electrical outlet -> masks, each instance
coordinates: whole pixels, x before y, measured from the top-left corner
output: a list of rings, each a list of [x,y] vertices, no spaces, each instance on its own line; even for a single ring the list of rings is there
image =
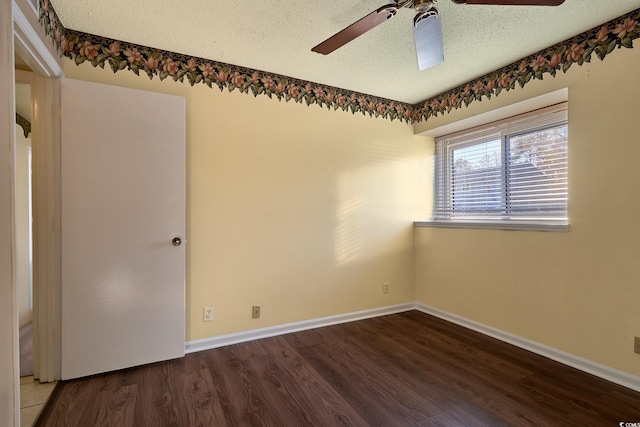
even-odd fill
[[[214,315],[214,307],[212,306],[204,306],[203,311],[203,321],[206,322],[213,321]]]
[[[390,286],[389,282],[384,282],[383,284],[382,291],[383,289],[383,294],[388,294],[389,292],[389,286]]]
[[[257,305],[254,305],[252,308],[252,317],[253,319],[257,319],[260,318],[260,314],[261,306]]]
[[[640,337],[636,336],[634,338],[634,352],[640,354]]]

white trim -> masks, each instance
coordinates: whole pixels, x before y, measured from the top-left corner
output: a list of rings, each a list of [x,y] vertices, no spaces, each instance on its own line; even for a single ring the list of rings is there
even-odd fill
[[[61,200],[60,169],[61,165],[60,150],[60,80],[47,78],[36,75],[32,89],[32,93],[36,100],[34,111],[34,122],[32,139],[33,149],[33,207],[34,229],[34,326],[38,331],[37,338],[34,342],[34,375],[41,381],[50,382],[61,378],[61,276],[60,223]]]
[[[34,248],[34,271],[41,273],[41,279],[35,287],[40,294],[33,297],[40,299],[42,312],[40,320],[48,322],[45,327],[39,327],[38,342],[48,342],[46,349],[38,348],[33,361],[40,367],[38,375],[43,382],[59,378],[60,353],[59,349],[60,331],[58,319],[60,314],[59,271],[59,217],[59,166],[60,122],[58,112],[60,103],[59,80],[53,78],[63,76],[62,60],[57,54],[50,38],[46,36],[28,0],[2,1],[0,48],[0,57],[8,61],[0,61],[0,74],[12,76],[6,81],[9,86],[0,85],[0,93],[8,95],[0,98],[9,102],[0,109],[0,121],[9,120],[12,127],[15,121],[13,86],[14,50],[34,72],[35,78],[32,88],[32,94],[37,100],[32,120],[35,126],[32,130],[34,165],[33,174],[41,177],[41,194],[34,196],[41,205],[41,215],[34,213],[34,234],[37,227],[43,230],[40,234],[41,244]],[[15,397],[13,412],[6,411],[6,417],[14,415],[14,425],[18,425],[20,414],[19,396],[20,391],[18,362],[19,358],[17,305],[16,313],[12,328],[15,339],[13,351],[14,355],[15,373],[13,388]],[[13,208],[11,200],[6,204],[7,199],[0,187],[0,206]],[[17,304],[16,283],[14,279],[10,288],[14,295],[12,303]],[[1,259],[11,259],[13,251],[5,257],[4,248],[0,246]],[[4,411],[0,410],[0,425],[10,425],[5,422]],[[13,126],[11,130],[6,142],[13,143]],[[0,211],[0,227],[4,227],[4,213]],[[4,280],[5,269],[1,268],[0,283]],[[0,177],[0,186],[4,186],[4,177]],[[13,169],[13,160],[8,160],[9,167]],[[13,235],[15,226],[12,221],[11,229]],[[12,238],[11,245],[14,252],[15,244]],[[10,190],[15,191],[13,182]],[[5,74],[5,67],[11,68]],[[0,151],[5,148],[0,143]],[[4,395],[6,389],[0,387]],[[39,261],[35,259],[37,252]],[[4,40],[5,35],[10,39]]]
[[[537,222],[487,222],[473,222],[451,221],[415,221],[413,226],[418,227],[453,228],[476,229],[518,230],[553,232],[569,232],[569,224],[560,224]]]
[[[34,13],[33,8],[29,1],[20,0],[13,0],[13,6],[12,11],[14,23],[14,36],[15,50],[29,66],[33,70],[38,74],[47,77],[61,77],[63,74],[62,63],[60,58],[54,55],[43,39],[46,37],[38,21],[38,16]],[[30,19],[25,12],[25,8],[32,15]],[[51,44],[50,39],[46,41]]]
[[[296,322],[191,341],[185,342],[185,353],[187,354],[244,342],[343,323],[414,310],[420,311],[515,346],[548,358],[563,364],[633,390],[640,391],[640,377],[571,354],[557,349],[456,315],[419,302],[391,306]]]
[[[520,337],[504,331],[470,320],[448,312],[420,303],[416,302],[415,306],[417,310],[497,339],[524,349],[585,372],[636,391],[640,391],[640,377],[585,359],[540,343]]]
[[[398,305],[384,307],[331,316],[257,329],[186,342],[185,345],[185,353],[191,353],[220,347],[259,339],[282,335],[290,333],[360,320],[408,311],[414,310],[416,308],[414,303],[407,303]]]
[[[14,152],[15,136],[15,84],[12,9],[12,2],[0,1],[0,397],[0,426],[18,426],[20,422],[19,363],[19,323],[15,269],[15,201],[14,197],[15,187],[14,172],[15,156]]]
[[[35,15],[38,16],[39,14],[39,1],[37,0],[29,0],[28,2],[30,7],[31,7]]]

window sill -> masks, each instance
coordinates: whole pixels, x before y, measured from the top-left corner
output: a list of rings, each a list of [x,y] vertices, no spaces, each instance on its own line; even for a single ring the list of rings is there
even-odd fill
[[[418,227],[455,228],[472,229],[486,229],[509,230],[534,231],[553,232],[569,232],[569,223],[558,223],[526,222],[466,222],[458,221],[454,222],[434,221],[415,221],[413,226]]]

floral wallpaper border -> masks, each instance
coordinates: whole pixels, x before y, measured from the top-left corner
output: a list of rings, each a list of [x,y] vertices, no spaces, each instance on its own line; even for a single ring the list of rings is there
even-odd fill
[[[633,40],[640,38],[640,8],[572,38],[564,41],[455,88],[415,105],[413,118],[416,122],[425,120],[468,105],[485,97],[489,99],[505,91],[513,90],[517,84],[521,87],[536,79],[542,80],[545,75],[555,77],[558,71],[566,72],[573,64],[581,65],[586,62],[590,62],[594,53],[601,61],[618,47],[633,48]]]
[[[88,61],[95,67],[104,68],[107,64],[114,73],[126,69],[138,75],[144,72],[151,80],[156,76],[162,80],[168,78],[181,82],[187,81],[190,85],[203,84],[231,92],[235,90],[256,96],[261,95],[282,100],[346,111],[410,123],[420,122],[468,105],[485,97],[489,99],[518,86],[523,87],[532,80],[541,79],[546,75],[555,76],[558,71],[566,72],[572,65],[590,62],[594,53],[601,61],[618,47],[633,48],[633,40],[640,38],[640,8],[611,21],[434,97],[413,105],[263,71],[246,68],[202,58],[189,56],[67,29],[64,28],[49,0],[40,0],[40,23],[53,42],[60,54],[72,59],[78,65]]]
[[[397,119],[408,122],[412,121],[412,105],[394,101],[272,73],[175,53],[70,30],[67,30],[61,44],[63,54],[78,64],[88,61],[95,67],[104,68],[108,65],[114,73],[124,69],[128,69],[138,75],[144,73],[151,79],[157,76],[161,80],[169,78],[175,81],[187,82],[192,86],[196,84],[205,84],[211,88],[217,87],[221,90],[238,91],[256,96],[263,95],[280,100],[291,101],[308,105],[314,104],[332,109],[361,113],[393,120]]]

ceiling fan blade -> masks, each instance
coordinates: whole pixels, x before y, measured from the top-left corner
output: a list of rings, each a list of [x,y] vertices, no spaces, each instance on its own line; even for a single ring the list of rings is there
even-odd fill
[[[417,15],[414,19],[414,35],[419,69],[423,70],[443,62],[444,59],[442,35],[440,18],[436,9],[432,8],[428,11]]]
[[[558,6],[562,4],[565,0],[452,0],[456,3],[462,4],[477,5],[506,5],[529,6]]]
[[[399,7],[396,3],[383,6],[334,35],[311,49],[312,51],[326,55],[346,44],[395,15]]]

